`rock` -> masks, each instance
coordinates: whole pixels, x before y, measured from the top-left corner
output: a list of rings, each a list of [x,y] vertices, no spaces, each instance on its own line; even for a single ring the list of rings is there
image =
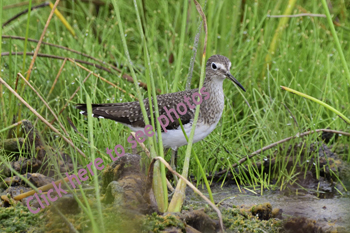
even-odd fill
[[[201,232],[192,227],[188,225],[185,227],[186,233],[201,233]],[[180,232],[182,232],[181,230]]]
[[[32,190],[28,184],[18,176],[13,176],[15,177],[10,177],[3,180],[6,182],[1,183],[2,187],[6,187],[7,189],[0,195],[3,196],[7,196],[9,193],[9,196],[13,198],[18,195]],[[24,175],[28,180],[30,182],[36,187],[40,187],[52,182],[54,179],[43,175],[38,173],[28,173]],[[4,206],[9,206],[11,201],[7,198],[2,198],[4,201]],[[38,207],[39,205],[35,199],[32,204],[34,207]],[[27,197],[21,200],[22,204],[26,205]]]
[[[220,232],[219,221],[211,219],[204,211],[205,210],[199,209],[201,210],[185,211],[181,213],[165,213],[162,215],[158,215],[155,213],[146,217],[146,219],[144,222],[144,232],[153,232],[176,233],[180,232],[193,233],[200,233],[198,232],[207,233],[211,233]]]
[[[287,233],[322,233],[324,232],[321,226],[318,225],[315,220],[310,219],[302,217],[298,218],[291,218],[284,222],[284,228],[286,232]]]
[[[52,182],[55,179],[46,176],[39,173],[28,173],[24,175],[28,180],[30,182],[36,187],[40,187]],[[18,176],[12,176],[14,177],[9,177],[4,179],[4,183],[0,184],[0,187],[2,187],[4,188],[8,186],[19,186],[21,185],[26,187],[30,187],[27,183]]]
[[[38,131],[39,130],[36,130],[30,121],[26,120],[25,119],[22,123],[21,127],[23,131],[23,132],[26,136],[28,138],[29,142],[34,142],[34,144],[35,148],[39,147],[43,147],[44,145],[43,141],[42,140]]]
[[[27,187],[21,186],[13,186],[15,187],[10,187],[7,189],[2,193],[0,195],[3,202],[0,206],[2,205],[4,207],[8,207],[17,202],[11,199],[12,198],[20,194],[30,191],[31,189]],[[25,198],[21,200],[22,205],[23,204],[26,205],[26,202],[27,198]]]
[[[151,187],[147,187],[147,178],[145,175],[144,168],[142,169],[140,165],[140,156],[127,153],[109,165],[104,170],[102,178],[102,193],[105,193],[104,203],[112,203],[118,209],[141,214],[150,214],[157,211],[157,209]]]
[[[273,217],[272,211],[272,207],[270,203],[263,203],[265,204],[251,205],[241,205],[240,208],[241,212],[244,216],[245,213],[250,213],[254,216],[258,217],[260,221],[261,220],[268,220]]]
[[[10,166],[13,167],[11,168],[21,174],[24,174],[29,171],[30,172],[34,172],[38,171],[41,167],[42,163],[43,162],[35,158],[32,158],[30,159],[22,157],[18,161],[14,161],[10,162]],[[0,166],[0,171],[1,171],[0,175],[7,177],[11,176],[12,172],[11,173],[11,169],[4,164],[3,164],[1,165]]]
[[[161,231],[158,232],[162,233],[182,233],[182,230],[175,227],[169,227],[171,228],[167,228]],[[192,231],[187,231],[186,229],[186,233],[188,233]],[[192,232],[194,233],[193,230]]]
[[[53,202],[53,206],[54,204],[62,213],[63,214],[78,214],[81,210],[78,203],[74,197],[73,194],[66,194],[61,197],[58,198],[57,201]]]
[[[271,213],[272,214],[272,218],[275,218],[282,219],[282,216],[283,210],[279,208],[274,208]]]
[[[183,214],[179,216],[181,220],[195,229],[198,231],[189,231],[191,232],[195,232],[210,233],[217,232],[220,230],[219,221],[212,220],[204,211],[200,209],[201,210],[195,210],[188,212],[187,211],[183,213]]]
[[[4,182],[0,183],[0,187],[2,188],[6,188],[10,186],[17,186],[21,185],[22,180],[17,176],[13,176],[15,177],[9,177],[4,179]]]
[[[333,138],[334,141],[333,142],[337,141],[339,135],[331,132],[328,132],[322,131],[321,138],[327,145]]]
[[[11,139],[6,139],[0,142],[1,147],[2,146],[5,151],[18,152],[22,150],[27,151],[29,150],[28,145],[25,144],[25,139],[23,138],[9,138]]]

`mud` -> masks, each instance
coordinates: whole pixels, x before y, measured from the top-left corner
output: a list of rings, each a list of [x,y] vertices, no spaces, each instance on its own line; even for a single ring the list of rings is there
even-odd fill
[[[223,187],[218,186],[219,182],[212,187],[215,202],[219,205],[222,213],[225,227],[227,232],[344,232],[350,229],[350,192],[350,166],[342,160],[340,152],[347,153],[349,147],[345,145],[339,149],[332,149],[320,142],[307,146],[303,143],[293,145],[288,148],[281,148],[268,157],[268,161],[253,163],[259,172],[264,172],[268,174],[268,164],[275,170],[282,159],[277,157],[279,152],[285,150],[289,156],[283,158],[287,168],[296,168],[299,174],[295,175],[296,182],[291,182],[280,190],[267,189],[261,190],[260,186],[250,187],[238,186],[235,182],[228,180]],[[101,180],[101,197],[96,197],[92,192],[86,191],[87,200],[78,194],[78,200],[72,194],[68,194],[61,198],[50,207],[46,208],[37,215],[42,223],[37,227],[37,231],[70,232],[74,229],[80,232],[91,232],[93,225],[86,211],[78,205],[78,201],[83,203],[88,202],[91,207],[90,214],[98,224],[100,220],[98,217],[101,213],[96,204],[96,198],[101,198],[102,204],[102,216],[106,232],[126,232],[131,233],[142,232],[218,232],[219,228],[217,216],[210,208],[202,208],[207,204],[189,189],[186,190],[187,195],[182,212],[177,214],[167,213],[163,214],[159,213],[150,184],[147,181],[146,175],[148,167],[141,159],[140,155],[126,154],[103,169]],[[14,140],[8,140],[3,144],[8,153],[12,153],[13,159],[11,163],[12,168],[24,175],[37,188],[53,181],[58,173],[64,173],[74,168],[69,156],[45,145],[38,133],[32,126],[30,122],[25,122],[23,132],[25,136],[15,145]],[[3,166],[1,174],[3,178],[0,188],[0,192],[6,200],[1,202],[0,206],[10,208],[1,208],[0,216],[7,216],[8,223],[14,220],[17,209],[22,211],[24,225],[33,224],[33,218],[28,218],[24,198],[22,202],[25,206],[17,205],[11,198],[19,194],[30,190],[29,186],[17,176],[11,176],[11,170]],[[317,155],[307,162],[307,172],[295,165],[294,156],[300,155],[302,159],[313,154]],[[25,150],[29,156],[17,157],[16,151]],[[53,168],[49,161],[56,161],[59,166],[59,172]],[[318,163],[322,169],[317,177],[314,163]],[[214,175],[214,180],[221,180]],[[339,183],[338,176],[344,185]]]
[[[350,227],[350,191],[350,165],[342,159],[348,155],[349,145],[340,145],[329,147],[321,142],[317,142],[307,146],[303,143],[299,143],[286,148],[280,148],[264,162],[254,164],[259,172],[265,172],[267,175],[270,162],[272,170],[277,165],[276,161],[285,159],[287,169],[295,167],[298,174],[294,177],[295,181],[283,186],[282,191],[279,186],[274,189],[262,189],[259,185],[247,187],[241,185],[239,189],[234,180],[227,180],[222,188],[218,183],[214,184],[212,188],[215,202],[220,204],[221,208],[228,209],[234,207],[246,209],[247,206],[255,205],[259,206],[259,203],[269,203],[276,209],[274,209],[272,218],[278,218],[283,219],[282,224],[283,232],[347,232]],[[186,205],[191,206],[202,206],[206,204],[196,195],[192,191],[187,191],[192,194],[187,196]],[[295,165],[295,155],[300,155],[302,161],[305,156],[313,155],[314,159],[307,161],[308,167],[307,171]],[[314,163],[318,163],[321,169],[317,178]],[[284,149],[287,149],[286,157],[276,158]],[[256,215],[260,218],[261,214]]]

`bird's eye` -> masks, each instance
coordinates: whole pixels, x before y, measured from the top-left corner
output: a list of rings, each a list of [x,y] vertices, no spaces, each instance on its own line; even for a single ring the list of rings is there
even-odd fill
[[[214,70],[217,70],[217,67],[215,63],[214,62],[211,64],[211,68]]]

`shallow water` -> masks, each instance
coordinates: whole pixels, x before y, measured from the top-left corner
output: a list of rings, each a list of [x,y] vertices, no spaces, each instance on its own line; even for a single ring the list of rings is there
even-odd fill
[[[346,229],[350,229],[350,192],[346,193],[342,196],[339,194],[335,194],[333,198],[318,198],[315,196],[310,194],[290,195],[286,195],[286,192],[276,191],[264,191],[263,195],[258,194],[254,194],[246,190],[245,193],[241,193],[236,186],[232,185],[229,187],[215,187],[212,189],[214,200],[217,203],[221,201],[221,207],[227,208],[235,206],[247,205],[245,206],[260,204],[268,202],[272,205],[272,208],[278,208],[283,210],[282,215],[283,219],[290,217],[303,217],[312,219],[317,221],[318,224],[325,230],[337,228],[339,232],[347,232]],[[197,205],[204,202],[199,196],[191,192],[187,197],[187,204],[193,204]],[[200,191],[207,193],[205,189]]]

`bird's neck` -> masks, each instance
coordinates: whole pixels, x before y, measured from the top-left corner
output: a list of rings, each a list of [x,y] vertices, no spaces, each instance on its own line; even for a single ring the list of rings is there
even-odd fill
[[[210,76],[209,77],[207,76],[204,82],[203,86],[206,87],[206,91],[209,92],[210,92],[210,94],[217,98],[218,97],[222,97],[223,99],[223,83],[224,79],[216,77]]]
[[[203,86],[206,88],[205,91],[210,93],[210,96],[208,100],[206,100],[204,104],[212,105],[216,105],[217,106],[217,110],[222,112],[222,111],[224,107],[224,100],[223,83],[224,79],[219,78],[215,77],[207,77],[204,82]]]

